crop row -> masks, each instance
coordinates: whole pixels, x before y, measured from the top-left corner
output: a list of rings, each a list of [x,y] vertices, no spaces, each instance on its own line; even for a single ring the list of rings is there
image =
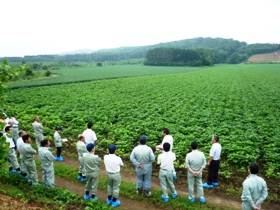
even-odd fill
[[[161,130],[164,126],[169,128],[174,138],[174,151],[177,156],[176,166],[183,166],[185,156],[189,151],[189,146],[192,141],[198,141],[200,149],[207,155],[211,146],[210,138],[214,133],[220,136],[220,142],[223,146],[222,159],[236,169],[245,168],[252,161],[257,161],[265,167],[267,176],[280,177],[280,149],[279,145],[280,105],[279,93],[280,87],[280,78],[279,65],[222,65],[188,73],[169,74],[116,79],[112,80],[102,80],[90,82],[13,90],[9,91],[9,108],[18,113],[18,119],[21,123],[22,128],[32,133],[31,123],[35,115],[40,116],[47,138],[52,139],[55,126],[60,125],[64,127],[63,135],[72,140],[63,147],[71,151],[75,151],[74,143],[78,134],[86,130],[86,122],[93,121],[95,125],[94,129],[98,137],[98,149],[104,151],[110,143],[115,143],[119,146],[118,154],[124,157],[128,157],[132,149],[138,142],[139,135],[148,135],[148,145],[153,147],[162,141]]]
[[[165,74],[186,72],[195,71],[201,69],[201,67],[175,67],[177,68],[171,67],[161,67],[147,66],[143,67],[142,65],[128,65],[104,66],[100,67],[89,65],[90,66],[85,66],[77,68],[67,68],[56,70],[51,70],[53,75],[50,77],[27,81],[20,81],[14,82],[9,84],[9,87],[14,88],[30,87],[37,86],[41,86],[59,84],[63,84],[77,82],[82,82],[87,81],[108,79],[139,76]]]

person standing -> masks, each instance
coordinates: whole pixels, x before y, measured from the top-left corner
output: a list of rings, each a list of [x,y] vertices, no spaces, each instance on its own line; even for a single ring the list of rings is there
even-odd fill
[[[64,160],[62,156],[61,157],[62,147],[62,140],[61,136],[62,126],[58,126],[57,125],[56,130],[53,137],[55,146],[57,151],[56,153],[55,160],[60,162]]]
[[[194,191],[194,183],[196,183],[197,188],[197,192],[200,204],[201,203],[205,203],[206,201],[204,197],[204,192],[202,184],[202,172],[203,170],[206,166],[206,160],[205,156],[202,152],[198,151],[198,145],[196,142],[192,142],[191,145],[192,152],[191,152],[186,155],[186,159],[185,163],[188,170],[188,190],[189,194],[188,199],[192,202],[196,201],[195,200]]]
[[[36,166],[34,158],[35,153],[36,155],[36,150],[32,148],[31,144],[31,136],[28,134],[22,136],[24,143],[21,150],[22,150],[22,158],[26,166],[28,177],[28,183],[31,185],[37,185],[38,183],[38,178]]]
[[[261,209],[261,205],[266,198],[268,194],[267,185],[263,178],[257,176],[258,170],[259,172],[259,167],[257,163],[253,162],[249,164],[248,169],[249,176],[247,178],[243,183],[243,191],[241,196],[242,204],[242,210],[259,210]]]
[[[208,180],[207,182],[203,184],[203,187],[211,189],[211,188],[219,186],[218,185],[218,172],[220,164],[220,157],[222,148],[220,144],[218,143],[219,141],[219,136],[215,135],[213,135],[211,140],[212,142],[212,146],[210,150],[210,157],[208,163],[207,161],[208,171]]]
[[[93,143],[91,144],[96,144],[97,140],[96,134],[95,133],[92,129],[93,127],[93,123],[91,122],[89,122],[87,126],[88,127],[82,134],[85,138],[85,142],[86,144]]]
[[[13,123],[12,130],[13,136],[13,140],[16,145],[17,143],[18,138],[19,140],[19,130],[18,126],[19,128],[19,123],[16,119],[16,115],[14,115],[16,114],[12,115],[11,119]]]
[[[20,167],[21,171],[21,176],[24,178],[28,178],[27,173],[26,166],[23,160],[22,151],[22,147],[24,143],[22,137],[24,135],[26,135],[26,132],[22,130],[23,131],[20,131],[18,135],[19,135],[19,139],[17,141],[17,149],[20,155],[19,158],[20,156],[21,163]]]
[[[55,158],[51,152],[49,150],[50,145],[50,141],[46,140],[42,140],[41,142],[41,146],[38,151],[39,157],[39,159],[41,163],[42,169],[42,181],[46,187],[54,187],[54,171],[53,162],[55,159]]]
[[[3,134],[6,138],[6,142],[9,143],[9,148],[10,148],[7,159],[8,159],[9,168],[9,172],[12,173],[21,173],[20,169],[16,155],[15,150],[15,145],[12,139],[12,127],[10,126],[6,126],[5,129],[5,133]]]
[[[106,201],[106,203],[114,207],[120,206],[121,202],[117,199],[119,195],[119,190],[121,182],[120,167],[124,165],[122,159],[118,156],[116,156],[116,151],[117,147],[113,144],[112,144],[108,146],[109,154],[110,155],[105,155],[104,158],[104,162],[107,173],[108,183],[108,197]]]
[[[94,154],[95,149],[94,149],[96,145],[91,143],[90,142],[87,146],[88,153],[83,153],[84,162],[85,166],[85,171],[87,179],[87,183],[86,183],[84,199],[90,199],[90,201],[98,200],[98,198],[96,197],[98,185],[99,171],[99,166],[101,159],[99,156]],[[92,195],[89,194],[90,190],[92,190]]]
[[[133,150],[130,156],[130,159],[132,163],[135,167],[137,182],[136,186],[138,195],[142,195],[143,192],[145,196],[150,196],[151,194],[150,190],[151,188],[152,165],[152,161],[154,161],[155,157],[153,152],[151,148],[146,145],[147,137],[145,136],[141,136],[139,140],[140,141],[140,145],[136,146]],[[143,191],[144,188],[144,193]]]
[[[171,196],[173,199],[177,197],[177,193],[175,187],[173,183],[173,170],[174,166],[173,163],[176,159],[176,157],[174,153],[170,151],[171,145],[167,142],[166,141],[163,145],[163,148],[164,152],[158,156],[158,158],[157,163],[160,164],[160,168],[159,175],[160,185],[163,192],[163,193],[161,197],[164,202],[168,202],[169,199],[168,194],[166,182],[171,192]]]
[[[34,123],[33,121],[32,125],[34,129],[36,143],[37,149],[39,149],[41,144],[41,141],[44,140],[43,130],[43,126],[40,122],[40,120],[38,116],[37,115],[34,119]]]
[[[170,150],[172,153],[173,143],[173,138],[170,134],[170,132],[168,128],[163,128],[162,132],[162,136],[164,137],[161,144],[156,146],[156,150],[162,150],[163,152],[163,144],[166,142],[170,144]],[[177,179],[178,178],[176,174],[175,167],[173,170],[173,179]]]
[[[84,161],[83,156],[84,153],[88,153],[85,142],[85,137],[81,134],[79,134],[78,137],[79,140],[76,145],[77,150],[78,154],[78,160],[80,165],[79,167],[79,171],[78,180],[85,181],[87,180],[85,173]]]

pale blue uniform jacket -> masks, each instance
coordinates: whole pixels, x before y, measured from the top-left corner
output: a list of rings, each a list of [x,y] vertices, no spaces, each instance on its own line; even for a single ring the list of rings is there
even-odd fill
[[[254,206],[255,203],[258,203],[258,208],[261,208],[261,204],[266,198],[268,194],[267,187],[266,183],[263,178],[260,177],[255,174],[252,174],[247,177],[247,178],[243,183],[243,191],[241,196],[242,204],[242,210],[252,210]]]

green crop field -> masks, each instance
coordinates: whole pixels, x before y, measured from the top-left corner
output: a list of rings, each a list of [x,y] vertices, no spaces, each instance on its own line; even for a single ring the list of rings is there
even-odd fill
[[[128,77],[165,74],[185,72],[195,71],[203,68],[201,67],[158,67],[138,65],[127,65],[109,66],[105,66],[99,67],[90,65],[92,66],[87,66],[76,68],[66,68],[58,70],[50,70],[54,76],[47,78],[43,78],[34,80],[26,81],[20,81],[8,84],[10,88],[16,88],[37,86],[59,84],[63,84],[77,82],[82,82],[87,81],[108,79]]]
[[[64,127],[63,136],[71,140],[63,146],[65,150],[76,152],[75,145],[77,135],[85,130],[87,122],[93,121],[95,125],[94,129],[98,137],[98,151],[105,150],[110,143],[115,143],[119,146],[118,154],[124,158],[129,156],[132,149],[137,144],[140,135],[148,135],[148,144],[153,147],[162,141],[161,130],[165,127],[169,128],[174,138],[174,151],[177,156],[176,168],[184,167],[185,156],[189,151],[189,146],[192,141],[197,141],[202,151],[208,156],[211,145],[210,139],[212,134],[220,135],[220,142],[223,148],[222,153],[223,166],[230,166],[230,170],[245,169],[249,162],[256,161],[264,168],[267,177],[280,178],[280,111],[280,64],[275,64],[241,65],[219,65],[209,68],[203,68],[198,71],[191,71],[192,68],[185,68],[187,72],[182,72],[184,68],[165,68],[167,74],[163,74],[160,67],[153,67],[161,72],[159,76],[147,69],[143,70],[140,66],[117,66],[111,67],[112,72],[116,71],[120,78],[123,73],[127,78],[110,79],[109,69],[102,75],[99,69],[99,80],[88,82],[16,89],[8,91],[8,108],[13,112],[18,112],[17,117],[21,124],[21,128],[33,133],[31,123],[35,115],[40,116],[42,123],[45,127],[45,136],[51,140],[55,126],[60,125]],[[73,74],[65,74],[60,78],[72,78],[73,82],[83,78],[87,78],[87,74],[71,71]],[[152,73],[152,76],[139,76]],[[176,73],[170,75],[171,69]],[[50,79],[55,83],[57,78]],[[131,75],[127,74],[131,67]],[[125,69],[126,74],[121,71]]]

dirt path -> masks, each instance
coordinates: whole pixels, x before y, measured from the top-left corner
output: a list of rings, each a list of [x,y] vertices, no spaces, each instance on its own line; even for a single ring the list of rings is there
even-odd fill
[[[224,195],[220,192],[214,188],[210,190],[206,188],[204,191],[206,200],[221,207],[229,207],[239,209],[241,209],[241,201],[232,199]],[[164,209],[164,208],[149,203],[149,204],[142,201],[135,200],[121,196],[121,191],[119,199],[122,201],[121,208],[124,209],[133,209],[137,210],[146,209]],[[82,196],[84,194],[84,190],[85,184],[81,183],[73,182],[66,179],[62,178],[56,176],[55,186],[58,187],[70,190]],[[178,194],[180,195],[187,196],[187,183],[182,181],[182,179],[187,179],[183,177],[178,178],[180,179],[174,181],[176,188]],[[136,183],[136,177],[134,172],[129,172],[132,170],[121,170],[121,174],[122,180],[127,182]],[[78,169],[79,165],[77,160],[65,157],[63,162],[57,162],[55,163],[67,165],[74,167]],[[276,204],[268,204],[266,203],[262,205],[262,210],[279,210],[280,206]],[[152,189],[160,189],[159,179],[155,175],[152,178]],[[98,190],[98,195],[97,195],[100,200],[105,201],[107,197],[107,191],[102,190]],[[106,171],[104,165],[101,165],[99,172],[102,175],[107,176]]]
[[[241,202],[236,201],[227,199],[225,204],[225,198],[223,197],[218,197],[213,190],[205,190],[205,196],[207,200],[208,201],[216,204],[219,206],[225,206],[234,208],[239,209],[241,208]],[[127,182],[136,183],[137,180],[134,172],[132,173],[125,172],[124,170],[121,170],[121,174],[122,180],[124,180]],[[179,179],[174,182],[178,194],[180,195],[187,196],[187,185],[180,182]],[[68,165],[75,167],[78,169],[79,165],[77,160],[65,157],[65,161],[58,163]],[[154,189],[161,189],[160,186],[159,179],[155,176],[152,177],[151,188]],[[104,165],[101,165],[100,168],[99,173],[102,175],[107,176],[106,170]],[[144,209],[147,208],[143,206],[143,202],[139,202],[137,200],[133,200],[133,203],[137,202],[139,203],[139,209]],[[127,199],[119,197],[122,199],[122,204],[125,204],[125,203],[130,201],[131,203],[131,199]],[[107,192],[101,192],[106,194],[102,195],[102,200],[105,200],[107,196]],[[161,208],[154,206],[156,208],[152,208],[150,204],[148,205],[149,209],[162,209],[162,206]],[[82,185],[82,190],[79,192],[83,192],[84,188],[84,184],[80,184]],[[131,204],[127,205],[129,208],[127,209],[131,209]],[[101,193],[99,189],[98,194]],[[123,210],[124,206],[122,205]],[[75,184],[77,183],[72,183]]]

